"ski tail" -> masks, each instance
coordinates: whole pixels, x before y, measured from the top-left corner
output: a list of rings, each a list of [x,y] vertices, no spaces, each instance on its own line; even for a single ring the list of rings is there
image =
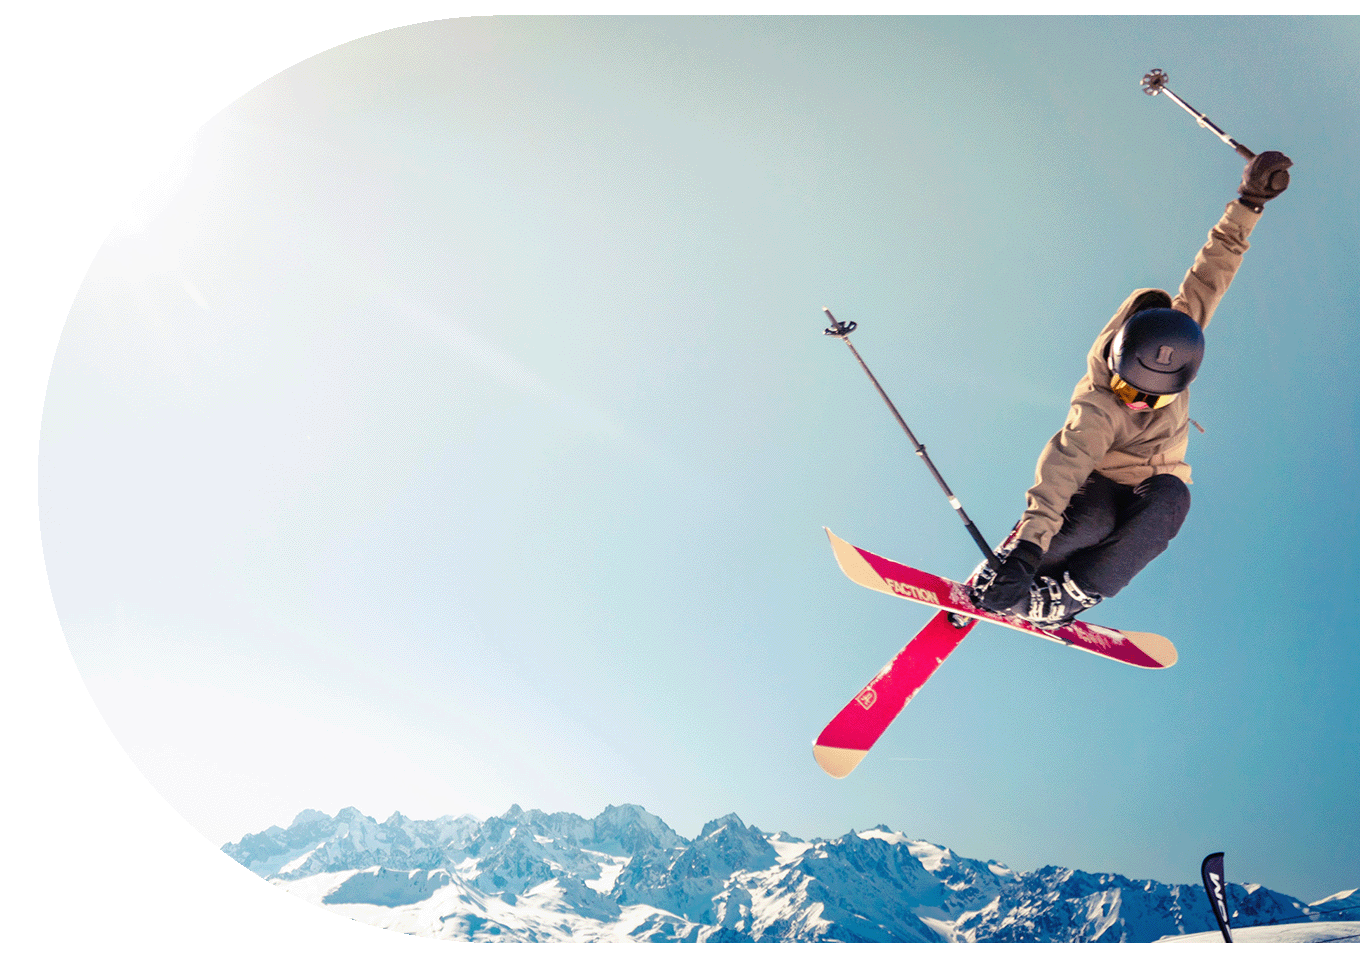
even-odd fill
[[[868,753],[868,749],[843,748],[814,744],[814,758],[821,769],[833,778],[842,779],[850,774]]]
[[[856,547],[836,535],[828,528],[824,527],[840,569],[851,581],[865,587],[892,595],[897,595],[883,576],[879,574]]]
[[[973,620],[956,627],[947,612],[941,610],[841,710],[825,727],[814,744],[814,757],[819,766],[833,778],[844,778],[856,767],[901,711],[977,623]]]

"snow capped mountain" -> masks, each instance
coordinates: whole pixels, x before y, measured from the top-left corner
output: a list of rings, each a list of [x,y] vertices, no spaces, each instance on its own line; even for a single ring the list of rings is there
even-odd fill
[[[360,869],[381,865],[393,869],[432,869],[444,866],[444,849],[478,834],[484,824],[470,817],[444,817],[434,821],[411,821],[394,812],[382,825],[349,806],[332,818],[311,809],[301,812],[286,831],[275,826],[259,834],[248,835],[238,844],[226,844],[222,850],[261,876],[290,879],[325,872]]]
[[[1324,915],[1330,920],[1351,920],[1360,921],[1360,888],[1347,891],[1343,891],[1310,905],[1311,909],[1317,911],[1319,915]]]
[[[1203,889],[1049,866],[1024,875],[995,862],[970,859],[882,826],[829,840],[807,841],[747,825],[733,813],[708,822],[693,841],[682,838],[657,817],[636,805],[611,806],[591,820],[571,813],[547,814],[514,806],[500,817],[415,821],[396,813],[380,824],[351,806],[330,817],[313,810],[302,811],[286,830],[276,826],[223,846],[223,851],[263,878],[327,910],[392,930],[434,938],[486,941],[558,941],[1141,942],[1217,930]],[[1360,895],[1353,889],[1309,905],[1254,884],[1228,886],[1235,927],[1261,927],[1287,920],[1360,921]]]

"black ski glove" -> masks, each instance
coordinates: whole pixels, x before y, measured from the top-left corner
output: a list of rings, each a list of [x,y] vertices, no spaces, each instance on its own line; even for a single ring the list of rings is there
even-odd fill
[[[1043,552],[1039,546],[1028,541],[1021,540],[1016,543],[1009,554],[1003,561],[993,580],[977,597],[977,606],[993,612],[1005,612],[1028,597]]]
[[[1288,187],[1290,180],[1288,168],[1292,166],[1292,161],[1280,151],[1268,151],[1255,156],[1245,167],[1241,184],[1238,191],[1243,203],[1258,213],[1262,212],[1265,202],[1278,196]]]

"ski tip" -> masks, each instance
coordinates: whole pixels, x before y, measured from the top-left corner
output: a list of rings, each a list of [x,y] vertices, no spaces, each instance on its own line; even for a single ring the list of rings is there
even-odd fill
[[[1163,669],[1174,665],[1178,659],[1178,652],[1170,640],[1165,637],[1156,634],[1130,631],[1124,631],[1125,635],[1145,654],[1155,662],[1158,669]]]
[[[816,744],[813,749],[815,759],[819,766],[828,774],[837,779],[844,778],[857,766],[867,753],[866,750],[839,748]]]

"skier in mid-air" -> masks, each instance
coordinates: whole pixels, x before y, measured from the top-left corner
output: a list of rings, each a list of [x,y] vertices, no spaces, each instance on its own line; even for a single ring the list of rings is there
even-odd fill
[[[1174,298],[1161,289],[1135,289],[1099,334],[1088,355],[1087,375],[1075,387],[1066,423],[1041,452],[1024,514],[998,555],[999,569],[984,563],[974,575],[974,604],[992,612],[1016,615],[1040,626],[1062,624],[1124,588],[1177,534],[1190,506],[1190,467],[1185,461],[1189,432],[1188,387],[1198,370],[1204,351],[1204,330],[1236,273],[1266,202],[1285,191],[1291,160],[1277,150],[1256,155],[1245,167],[1239,190],[1196,257]]]

